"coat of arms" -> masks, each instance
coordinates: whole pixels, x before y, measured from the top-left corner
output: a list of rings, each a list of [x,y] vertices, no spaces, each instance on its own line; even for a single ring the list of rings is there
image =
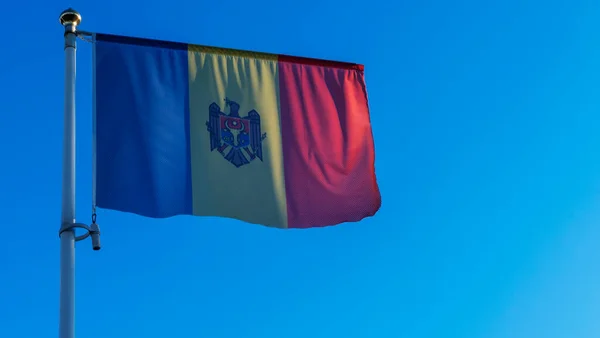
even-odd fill
[[[238,168],[249,163],[258,157],[262,162],[262,141],[266,138],[266,134],[261,134],[260,114],[255,110],[249,111],[245,117],[240,117],[239,112],[239,104],[226,98],[225,103],[230,109],[229,114],[225,114],[218,105],[214,101],[209,107],[209,119],[206,124],[207,128],[210,133],[210,151],[217,149],[224,157],[227,160]]]

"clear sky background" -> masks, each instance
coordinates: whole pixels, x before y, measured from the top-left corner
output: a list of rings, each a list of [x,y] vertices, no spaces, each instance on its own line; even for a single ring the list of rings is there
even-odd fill
[[[77,244],[76,297],[76,334],[84,338],[188,337],[253,338],[399,338],[595,338],[600,336],[600,131],[600,1],[519,0],[400,1],[308,0],[291,2],[268,0],[240,1],[29,1],[4,2],[1,21],[0,86],[0,202],[2,238],[0,245],[0,337],[56,337],[58,330],[59,240],[64,67],[63,30],[58,21],[58,14],[70,5],[83,14],[82,30],[364,63],[376,146],[376,168],[384,205],[375,217],[356,223],[321,229],[285,231],[218,218],[178,217],[161,221],[102,209],[97,217],[102,230],[103,250],[93,253],[89,240]],[[78,52],[77,114],[78,142],[77,200],[79,221],[90,222],[91,190],[91,45],[80,41]]]

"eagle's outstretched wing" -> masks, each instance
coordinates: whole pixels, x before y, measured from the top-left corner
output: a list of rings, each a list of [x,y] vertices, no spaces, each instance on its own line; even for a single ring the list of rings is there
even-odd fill
[[[213,102],[209,107],[209,121],[206,123],[208,131],[210,132],[210,150],[212,151],[216,148],[221,147],[220,124],[220,115],[222,115],[220,108],[217,104]]]
[[[251,110],[248,114],[248,118],[250,122],[250,145],[253,152],[261,161],[263,160],[262,153],[262,139],[263,137],[261,131],[260,116],[256,110]]]

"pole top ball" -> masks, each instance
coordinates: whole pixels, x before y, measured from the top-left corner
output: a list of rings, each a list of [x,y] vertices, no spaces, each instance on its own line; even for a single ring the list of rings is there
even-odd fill
[[[68,8],[61,13],[59,19],[61,24],[66,27],[67,26],[71,25],[75,26],[79,25],[82,19],[80,14],[75,10],[71,8]]]

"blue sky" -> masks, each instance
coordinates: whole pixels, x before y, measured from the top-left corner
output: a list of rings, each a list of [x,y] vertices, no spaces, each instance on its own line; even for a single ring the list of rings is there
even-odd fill
[[[103,231],[103,251],[93,252],[88,241],[77,244],[76,336],[89,338],[146,337],[276,338],[323,337],[591,338],[600,336],[600,266],[598,262],[600,234],[600,99],[600,3],[593,1],[522,0],[488,1],[400,1],[308,0],[293,3],[269,0],[213,2],[155,1],[34,1],[3,4],[1,69],[0,186],[3,243],[0,247],[0,337],[57,337],[58,318],[60,189],[64,61],[59,13],[69,5],[82,12],[83,30],[364,63],[376,146],[376,168],[384,204],[376,216],[358,223],[321,229],[284,231],[224,219],[179,217],[161,221],[102,209],[97,219]],[[91,197],[91,45],[80,41],[78,52],[77,108],[78,112],[77,204],[79,220],[89,222]]]

